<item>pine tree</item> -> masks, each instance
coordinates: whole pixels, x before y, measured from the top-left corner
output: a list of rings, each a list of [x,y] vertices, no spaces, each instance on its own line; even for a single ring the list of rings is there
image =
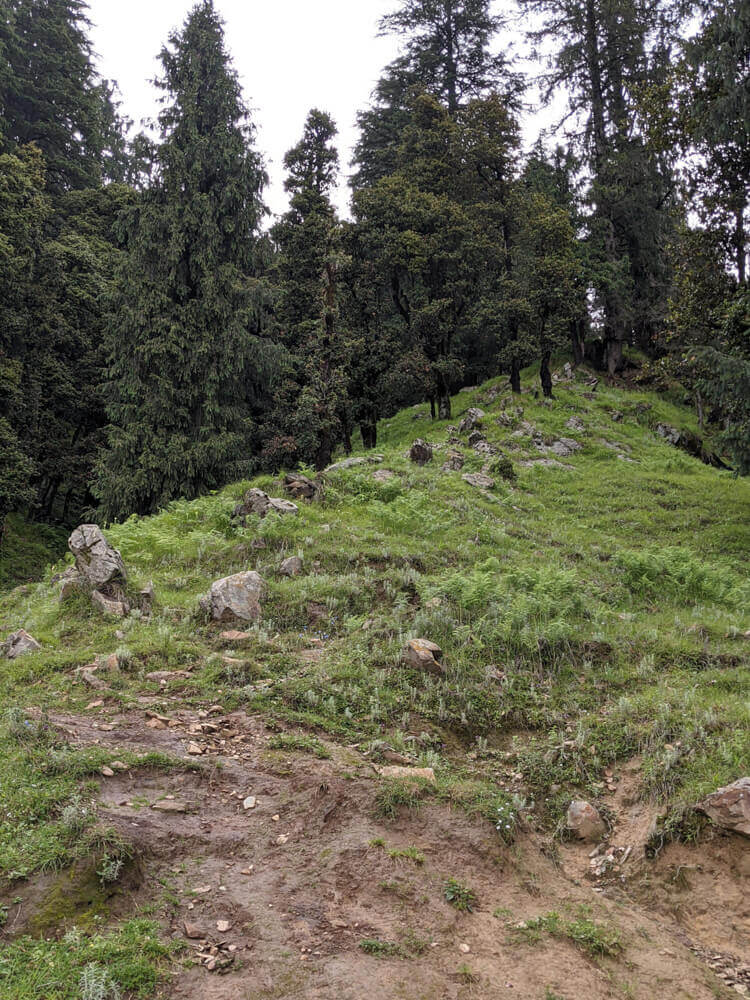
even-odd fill
[[[104,121],[107,103],[106,94],[96,77],[88,33],[87,4],[82,0],[6,0],[0,20],[0,51],[5,68],[0,77],[0,117],[2,121],[2,138],[6,151],[34,142],[45,156],[49,189],[56,194],[69,189],[96,186],[100,179],[103,147],[106,143]]]
[[[342,441],[349,443],[346,375],[344,369],[344,338],[340,320],[340,229],[330,197],[338,175],[338,154],[333,144],[338,131],[330,115],[313,108],[307,119],[301,141],[285,155],[284,165],[288,172],[284,187],[291,194],[290,209],[272,230],[279,252],[280,303],[277,316],[282,330],[282,341],[288,353],[287,369],[266,427],[265,459],[272,464],[292,465],[302,462],[323,470],[330,463],[335,446]]]
[[[126,223],[128,254],[117,276],[108,330],[109,374],[105,397],[109,419],[108,446],[99,464],[96,491],[106,518],[151,512],[175,498],[195,496],[250,472],[250,402],[253,388],[260,381],[263,355],[258,342],[258,277],[254,259],[263,209],[261,197],[266,175],[252,144],[253,132],[225,46],[223,26],[211,0],[203,0],[192,9],[181,31],[174,33],[160,55],[164,74],[158,84],[167,97],[159,118],[161,141],[156,154],[157,181],[142,194]]]

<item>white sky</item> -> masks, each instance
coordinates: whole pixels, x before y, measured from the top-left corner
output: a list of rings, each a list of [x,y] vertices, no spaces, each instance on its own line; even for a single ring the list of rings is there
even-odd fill
[[[378,18],[396,6],[395,0],[215,0],[226,23],[226,41],[258,129],[257,144],[265,158],[272,182],[265,199],[274,213],[284,212],[288,203],[283,187],[283,155],[300,137],[307,113],[314,106],[331,113],[338,124],[343,184],[338,197],[339,209],[345,213],[348,197],[344,182],[356,137],[355,119],[357,111],[365,107],[383,67],[396,56],[398,43],[395,38],[376,38]],[[125,113],[137,123],[157,113],[157,93],[149,81],[160,71],[157,56],[170,31],[181,26],[195,0],[88,0],[100,75],[118,82]]]

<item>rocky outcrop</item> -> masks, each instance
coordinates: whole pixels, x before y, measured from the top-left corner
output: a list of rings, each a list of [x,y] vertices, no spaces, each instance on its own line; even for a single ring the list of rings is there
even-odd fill
[[[212,585],[208,595],[202,599],[201,605],[211,616],[214,621],[226,622],[239,621],[252,622],[257,621],[261,614],[261,601],[265,594],[265,583],[259,574],[253,571],[248,571],[215,581]]]
[[[566,823],[567,827],[578,839],[593,843],[600,843],[607,836],[607,827],[598,810],[587,801],[575,800],[570,805],[567,814]]]
[[[710,818],[713,823],[723,829],[750,837],[750,777],[743,777],[732,784],[716,791],[699,804],[698,808]]]
[[[275,513],[281,515],[298,515],[299,509],[295,503],[279,498],[271,498],[262,490],[255,488],[246,493],[241,503],[236,506],[232,517],[244,525],[248,516],[256,515],[263,519],[270,513]]]
[[[95,589],[100,590],[113,586],[124,586],[128,580],[123,560],[118,550],[114,549],[106,540],[98,525],[86,524],[78,527],[70,536],[68,546],[75,559],[77,571],[84,580]]]
[[[553,443],[547,450],[559,457],[564,458],[569,457],[582,449],[582,445],[573,439],[561,438]]]
[[[130,606],[124,595],[116,596],[111,596],[96,589],[91,595],[91,600],[93,605],[105,614],[111,617],[124,618],[130,613]]]
[[[369,464],[381,464],[385,458],[381,455],[369,455],[365,457],[360,456],[348,458],[329,466],[325,469],[325,473],[344,471],[357,467]]]
[[[11,660],[39,651],[43,647],[28,633],[22,629],[10,635],[6,642],[0,645],[0,653]]]
[[[581,433],[585,431],[585,426],[582,420],[578,417],[574,415],[567,421],[566,426],[569,430],[572,430]]]
[[[441,662],[443,652],[439,646],[427,639],[413,639],[406,644],[402,656],[402,662],[405,666],[439,676],[445,676],[445,669]]]
[[[412,462],[418,465],[423,466],[432,461],[433,455],[433,450],[431,445],[422,439],[419,439],[412,444],[409,454],[409,457]]]
[[[485,417],[485,413],[481,409],[472,407],[468,411],[460,423],[458,429],[459,433],[467,433],[474,430],[482,425],[482,422]]]

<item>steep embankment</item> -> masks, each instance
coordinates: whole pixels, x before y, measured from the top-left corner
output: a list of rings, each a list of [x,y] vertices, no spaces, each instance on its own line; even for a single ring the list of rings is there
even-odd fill
[[[455,426],[473,406],[485,411],[474,433],[431,422],[425,406],[408,410],[382,426],[378,455],[328,473],[315,500],[298,500],[299,514],[231,517],[250,486],[282,497],[283,486],[269,477],[107,531],[126,562],[130,603],[153,580],[154,611],[111,620],[75,591],[61,604],[55,576],[0,597],[0,634],[24,627],[43,649],[0,666],[0,695],[6,710],[0,746],[0,894],[6,942],[0,955],[0,994],[9,998],[103,996],[112,982],[135,995],[175,997],[501,997],[711,997],[725,995],[711,962],[740,993],[750,978],[738,958],[750,944],[747,840],[714,828],[692,805],[749,772],[750,486],[683,453],[660,436],[659,425],[691,430],[691,413],[648,394],[599,385],[582,373],[557,385],[554,402],[510,397],[497,382],[455,399]],[[198,607],[213,580],[253,569],[267,582],[259,623],[232,634]],[[567,807],[574,797],[594,803],[607,829],[598,856],[565,833]],[[404,644],[415,637],[438,644],[443,668],[428,672],[401,662]],[[383,766],[433,768],[434,780],[382,775]],[[433,459],[419,467],[407,455],[417,437],[432,443]],[[289,557],[302,560],[297,576],[280,572]]]

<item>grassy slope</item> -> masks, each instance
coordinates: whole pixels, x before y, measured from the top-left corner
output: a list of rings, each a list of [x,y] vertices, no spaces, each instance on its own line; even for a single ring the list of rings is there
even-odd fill
[[[5,523],[5,531],[0,544],[0,590],[38,580],[43,574],[47,565],[53,560],[58,558],[65,552],[67,533],[63,530],[44,525],[27,523],[21,516],[15,514],[7,517]]]
[[[92,695],[71,680],[71,669],[118,649],[122,671],[112,683],[124,708],[160,687],[144,679],[147,671],[193,667],[192,680],[180,683],[187,704],[237,706],[319,728],[351,740],[386,739],[398,749],[427,729],[435,738],[421,743],[421,762],[437,767],[441,793],[491,817],[508,797],[491,782],[495,750],[512,748],[541,822],[554,830],[573,791],[596,797],[605,767],[616,759],[642,756],[645,792],[663,804],[668,824],[689,834],[682,809],[708,791],[747,773],[750,760],[750,674],[748,670],[750,591],[746,570],[750,539],[750,484],[705,466],[664,443],[650,430],[660,421],[691,428],[691,413],[651,395],[601,387],[591,399],[585,383],[559,386],[552,406],[523,394],[523,417],[548,437],[577,437],[585,447],[562,468],[523,468],[521,460],[540,456],[530,441],[495,421],[504,405],[514,414],[518,402],[502,396],[486,404],[488,385],[455,398],[454,421],[472,404],[486,410],[485,434],[510,454],[519,473],[516,484],[502,482],[487,496],[464,482],[460,473],[440,471],[444,450],[424,469],[410,464],[404,452],[418,435],[445,448],[449,427],[432,423],[424,406],[407,410],[381,426],[382,467],[397,473],[389,483],[377,483],[370,465],[330,475],[323,502],[302,506],[299,518],[270,518],[236,530],[230,513],[247,482],[189,504],[179,502],[157,517],[112,527],[107,534],[124,554],[134,592],[152,578],[159,602],[154,619],[113,622],[98,616],[84,600],[60,607],[49,583],[0,597],[0,634],[24,626],[43,643],[44,652],[1,667],[1,704],[82,711]],[[59,828],[60,810],[76,790],[8,732],[0,745],[0,780],[26,767],[29,780],[0,825],[0,877],[63,861],[74,853]],[[270,584],[263,620],[237,663],[224,664],[218,631],[197,612],[197,600],[213,579],[247,568],[256,568]],[[447,683],[417,675],[398,666],[403,642],[418,635],[441,643],[449,670]],[[291,581],[277,575],[283,557],[303,553],[306,573]],[[306,612],[310,600],[328,605],[328,623],[312,630]],[[313,638],[322,640],[325,652],[318,663],[298,658]],[[466,446],[466,471],[479,471],[483,460]],[[564,428],[574,413],[587,425],[583,435]],[[253,483],[279,496],[279,483],[266,476]],[[28,846],[19,865],[18,835]]]

